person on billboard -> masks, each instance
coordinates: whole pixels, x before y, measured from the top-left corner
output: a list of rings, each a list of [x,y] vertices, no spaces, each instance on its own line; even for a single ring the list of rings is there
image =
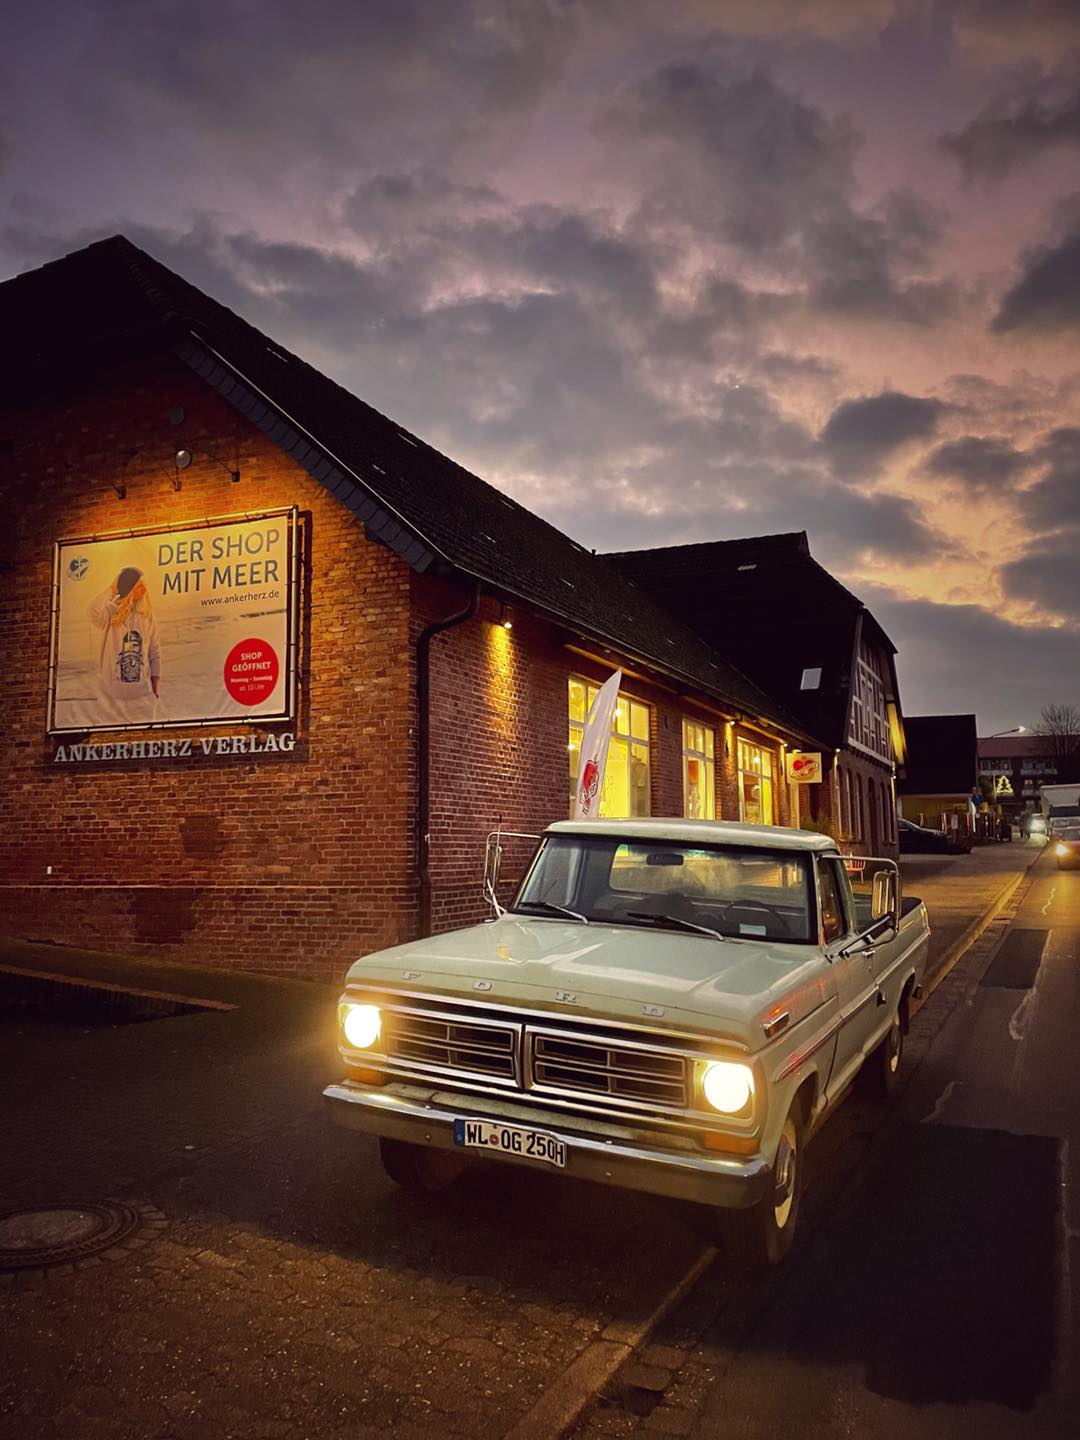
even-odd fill
[[[90,621],[103,633],[98,665],[98,677],[101,696],[109,718],[125,723],[151,719],[160,690],[160,649],[157,625],[141,570],[130,566],[121,570],[115,581],[92,602],[89,608]]]

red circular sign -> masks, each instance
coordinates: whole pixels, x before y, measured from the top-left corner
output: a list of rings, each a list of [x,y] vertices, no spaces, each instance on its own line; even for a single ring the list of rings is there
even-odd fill
[[[224,684],[231,698],[242,705],[253,706],[264,702],[274,690],[279,676],[279,659],[273,647],[261,639],[254,638],[241,641],[233,647],[226,658],[224,669]]]

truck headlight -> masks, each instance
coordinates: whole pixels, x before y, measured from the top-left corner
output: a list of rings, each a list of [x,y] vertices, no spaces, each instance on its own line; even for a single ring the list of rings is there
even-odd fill
[[[754,1095],[754,1081],[752,1068],[740,1062],[717,1061],[708,1065],[702,1077],[702,1087],[706,1100],[715,1110],[728,1115],[735,1115],[747,1109]]]
[[[360,1004],[342,1003],[339,1007],[339,1020],[344,1037],[350,1047],[357,1050],[366,1050],[375,1045],[379,1038],[381,1029],[381,1015],[378,1007],[371,1004]]]

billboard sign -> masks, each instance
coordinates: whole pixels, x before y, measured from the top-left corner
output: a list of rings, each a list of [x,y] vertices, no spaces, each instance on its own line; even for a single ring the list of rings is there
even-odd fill
[[[61,540],[55,544],[49,718],[50,733],[282,720],[294,717],[297,628],[297,511],[290,509],[204,520],[183,525]]]

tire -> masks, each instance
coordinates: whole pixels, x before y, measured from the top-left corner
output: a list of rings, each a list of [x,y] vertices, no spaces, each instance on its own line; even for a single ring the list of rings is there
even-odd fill
[[[902,1014],[899,1009],[894,1016],[888,1033],[864,1062],[859,1078],[865,1091],[880,1098],[885,1098],[894,1092],[899,1082],[903,1059],[904,1027]]]
[[[744,1268],[759,1268],[779,1264],[789,1252],[794,1241],[803,1187],[803,1145],[804,1127],[801,1106],[796,1100],[787,1116],[771,1172],[768,1192],[755,1206],[742,1210],[723,1212],[723,1245],[731,1259]]]
[[[379,1140],[380,1156],[385,1172],[396,1184],[408,1190],[426,1193],[435,1193],[447,1189],[461,1176],[465,1167],[464,1160],[451,1152],[383,1137]]]

